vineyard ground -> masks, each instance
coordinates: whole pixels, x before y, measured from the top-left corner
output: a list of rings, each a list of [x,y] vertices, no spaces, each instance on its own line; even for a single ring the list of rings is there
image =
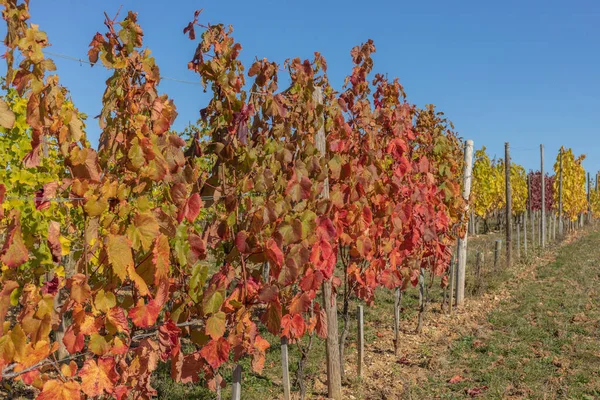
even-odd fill
[[[530,256],[509,270],[492,268],[494,242],[502,236],[494,233],[473,237],[469,243],[469,264],[473,266],[476,250],[484,252],[483,287],[478,287],[472,274],[467,276],[467,305],[452,316],[440,309],[442,295],[438,277],[429,291],[429,303],[423,331],[420,335],[414,334],[417,318],[418,291],[414,288],[409,289],[403,299],[402,341],[398,356],[394,355],[392,342],[393,296],[389,291],[380,290],[373,306],[365,307],[365,367],[363,379],[356,378],[355,321],[352,317],[346,357],[345,399],[426,399],[435,398],[454,399],[469,398],[468,390],[481,391],[480,398],[597,398],[600,393],[599,307],[600,255],[596,250],[600,241],[600,231],[591,229],[577,234],[541,257]],[[271,345],[262,375],[252,373],[248,364],[243,362],[244,372],[242,390],[244,399],[269,399],[282,398],[280,350],[276,338],[264,332]],[[324,367],[325,342],[315,338],[306,368],[307,397],[317,399],[326,397],[326,377]],[[215,395],[198,385],[182,385],[174,383],[169,377],[169,368],[165,366],[154,380],[161,399],[212,399]],[[300,354],[295,345],[290,345],[290,367],[294,392],[299,391],[294,379]],[[231,367],[223,368],[228,387],[221,392],[225,399],[230,397]],[[461,382],[448,383],[454,377]]]

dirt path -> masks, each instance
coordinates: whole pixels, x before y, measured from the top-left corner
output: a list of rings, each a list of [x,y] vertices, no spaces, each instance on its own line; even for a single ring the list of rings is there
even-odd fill
[[[466,305],[452,316],[437,312],[430,312],[422,335],[414,335],[414,325],[406,325],[398,358],[392,352],[392,332],[386,327],[371,327],[377,331],[376,339],[366,346],[366,372],[361,382],[357,381],[345,388],[345,397],[352,399],[377,399],[486,398],[574,398],[591,399],[600,398],[600,359],[598,291],[600,287],[600,253],[597,249],[600,242],[600,233],[594,231],[577,239],[573,237],[556,249],[526,266],[518,266],[512,278],[500,289],[477,298],[469,299]],[[355,363],[348,362],[349,376],[355,376]]]

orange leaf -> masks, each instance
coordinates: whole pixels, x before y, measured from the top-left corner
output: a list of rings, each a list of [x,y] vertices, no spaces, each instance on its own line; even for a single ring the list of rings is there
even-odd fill
[[[224,338],[222,337],[217,340],[212,340],[200,350],[200,353],[212,368],[216,370],[219,366],[227,360],[229,356],[230,346],[229,342]]]
[[[129,315],[135,325],[141,328],[146,328],[154,325],[158,317],[160,311],[160,307],[155,300],[150,300],[147,306],[142,299],[139,299],[136,307],[132,308],[129,312]]]
[[[85,303],[91,294],[91,289],[87,282],[87,278],[84,274],[78,273],[80,274],[76,274],[70,279],[71,295],[70,295],[72,299],[79,303]]]
[[[283,263],[283,255],[279,247],[276,242],[272,239],[269,239],[266,244],[266,255],[270,261],[277,265],[277,266],[281,267]]]
[[[116,328],[118,332],[129,332],[129,325],[123,309],[119,307],[114,307],[107,312],[106,317],[107,321],[111,324]]]
[[[41,393],[37,396],[36,400],[81,400],[80,385],[77,381],[70,381],[64,382],[57,380],[50,380],[45,382]]]
[[[75,333],[73,327],[74,326],[70,326],[65,333],[63,339],[63,343],[70,354],[76,353],[82,350],[84,346],[84,335],[81,333]]]
[[[24,243],[21,230],[21,226],[18,214],[14,214],[13,220],[6,231],[5,240],[2,250],[0,252],[1,255],[0,260],[10,268],[15,268],[25,263],[29,258],[29,252]]]
[[[461,382],[465,380],[465,378],[459,375],[456,375],[449,379],[448,383],[453,384]]]
[[[153,250],[153,261],[155,268],[155,280],[154,278],[155,285],[158,285],[161,280],[168,278],[169,274],[169,257],[170,249],[168,239],[164,234],[161,234],[156,238]]]
[[[91,397],[100,396],[105,393],[112,393],[114,387],[113,385],[118,377],[115,368],[115,362],[113,358],[100,358],[97,363],[92,359],[87,360],[79,372],[79,376],[82,380],[81,387],[82,391],[87,395]]]

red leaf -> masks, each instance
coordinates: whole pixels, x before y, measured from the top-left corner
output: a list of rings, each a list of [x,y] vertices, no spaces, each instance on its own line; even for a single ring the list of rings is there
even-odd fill
[[[459,375],[456,375],[454,376],[448,380],[448,383],[453,384],[459,383],[465,380],[465,378]]]
[[[472,397],[475,397],[481,394],[489,388],[486,386],[479,386],[481,387],[476,387],[468,389],[466,391],[467,394]]]
[[[277,297],[275,301],[273,301],[268,305],[265,313],[263,314],[261,319],[269,331],[274,335],[278,335],[280,331],[281,327],[282,313],[282,307]]]
[[[297,314],[292,317],[292,316],[288,314],[283,317],[281,321],[282,335],[291,339],[298,338],[302,337],[306,330],[306,324],[304,320],[300,314]]]
[[[308,293],[302,293],[297,295],[293,298],[289,307],[289,313],[292,315],[299,314],[305,312],[309,309],[311,303],[311,299]]]
[[[200,350],[200,353],[210,366],[215,370],[229,358],[230,345],[226,338],[222,337],[216,340],[212,340]]]
[[[322,338],[326,338],[328,330],[327,329],[327,322],[326,317],[325,310],[321,308],[319,303],[315,303],[314,308],[314,314],[316,318],[316,322],[315,329],[318,336]]]
[[[181,330],[172,320],[168,320],[168,322],[159,328],[159,348],[161,352],[161,358],[164,362],[170,357],[176,354],[180,351],[180,338]]]
[[[24,243],[21,231],[21,226],[19,216],[18,214],[14,214],[13,219],[6,232],[4,245],[0,253],[1,255],[0,260],[10,268],[16,268],[28,261],[29,257],[29,253],[27,248]]]
[[[179,223],[185,218],[191,223],[196,219],[199,214],[202,204],[201,196],[197,193],[193,193],[187,200],[183,207],[181,208],[177,219]]]
[[[319,271],[314,271],[311,269],[307,269],[305,276],[301,279],[300,284],[301,289],[305,291],[318,290],[322,284],[323,280],[323,274]]]
[[[266,244],[266,255],[269,260],[270,261],[279,267],[281,267],[283,263],[283,256],[282,252],[277,244],[273,239],[269,239]]]
[[[52,257],[52,260],[56,263],[60,262],[62,255],[62,248],[61,244],[59,240],[60,234],[60,224],[56,221],[50,221],[48,231],[48,245],[50,249]]]
[[[146,328],[154,325],[158,317],[160,311],[160,307],[155,300],[150,300],[148,304],[144,304],[144,300],[139,299],[136,307],[129,310],[129,315],[135,325],[141,328]]]

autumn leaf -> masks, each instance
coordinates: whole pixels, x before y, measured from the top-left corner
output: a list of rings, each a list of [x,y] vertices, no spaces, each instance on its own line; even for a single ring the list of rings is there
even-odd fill
[[[8,228],[5,237],[5,241],[2,249],[0,252],[1,255],[0,260],[10,268],[15,268],[25,263],[29,258],[29,252],[23,240],[20,221],[18,213],[14,213],[12,222]]]
[[[277,244],[273,239],[269,239],[266,244],[266,254],[270,261],[276,265],[281,267],[283,263],[283,254],[281,250]]]
[[[101,396],[105,393],[109,394],[113,392],[114,384],[117,380],[118,376],[115,370],[115,360],[110,357],[106,358],[99,358],[97,363],[94,359],[89,359],[85,362],[78,375],[82,380],[81,389],[86,395],[92,397]]]
[[[181,330],[172,320],[168,320],[166,324],[159,326],[159,347],[161,354],[161,360],[166,361],[171,357],[179,353],[181,345],[180,344],[180,340]]]
[[[75,332],[73,325],[71,325],[66,331],[63,337],[63,343],[65,347],[70,354],[74,354],[79,352],[83,349],[85,342],[85,335],[79,332]]]
[[[129,324],[127,318],[123,309],[119,307],[114,307],[109,310],[106,314],[106,320],[112,325],[116,328],[117,332],[122,332],[129,333]]]
[[[160,233],[156,238],[153,250],[153,256],[152,260],[155,267],[155,273],[154,282],[156,286],[161,281],[168,278],[170,270],[169,259],[170,253],[170,249],[168,239],[166,235]]]
[[[202,206],[202,201],[200,196],[198,193],[194,193],[188,198],[182,208],[181,208],[177,218],[179,223],[185,218],[192,224],[197,217],[199,213]]]
[[[131,249],[131,245],[129,239],[123,236],[114,235],[108,234],[106,242],[106,248],[109,262],[110,262],[116,275],[123,281],[127,278],[128,272],[133,269],[134,265]]]
[[[74,300],[79,303],[85,303],[91,295],[91,289],[87,282],[87,277],[83,274],[79,273],[74,275],[70,278],[69,283],[71,290],[70,296]]]
[[[135,325],[141,328],[146,328],[154,325],[158,317],[160,311],[160,307],[155,300],[150,300],[147,306],[142,299],[139,299],[136,307],[134,307],[129,311],[129,315]]]
[[[200,353],[209,365],[215,370],[229,358],[230,345],[226,338],[222,337],[216,340],[212,340],[200,350]]]
[[[81,388],[78,382],[71,380],[64,382],[53,379],[45,382],[41,392],[36,398],[36,400],[81,400]]]
[[[106,292],[101,288],[97,293],[95,297],[94,304],[97,310],[106,313],[112,308],[116,306],[116,299],[115,295],[111,292]]]
[[[453,384],[459,383],[465,380],[465,378],[459,375],[456,375],[454,376],[448,380],[448,383]]]
[[[224,312],[219,312],[212,315],[206,322],[206,334],[210,336],[213,340],[217,340],[219,338],[223,336],[226,330],[226,316]]]
[[[135,215],[133,222],[129,224],[127,231],[128,236],[132,243],[135,250],[140,250],[148,251],[152,243],[159,233],[159,226],[153,214],[149,212],[143,212]]]

